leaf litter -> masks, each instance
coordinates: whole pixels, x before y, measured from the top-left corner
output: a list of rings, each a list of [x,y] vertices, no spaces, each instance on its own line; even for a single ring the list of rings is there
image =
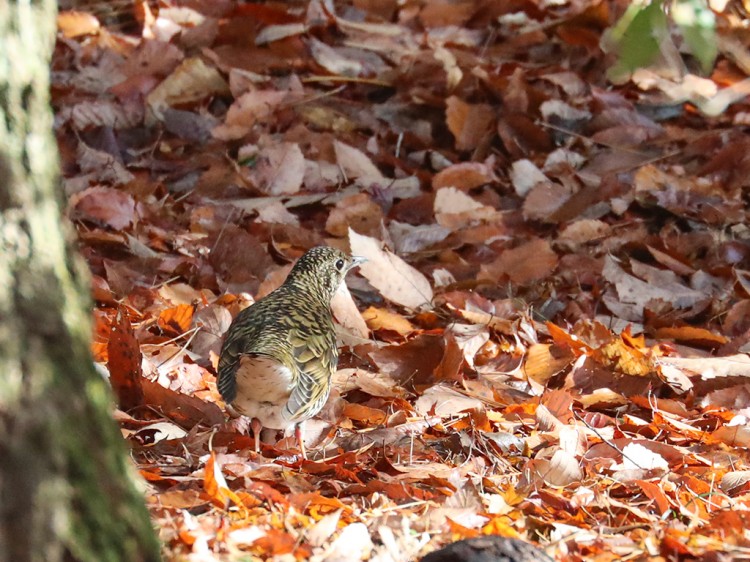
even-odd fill
[[[613,2],[502,3],[479,0],[459,2],[331,1],[267,4],[226,1],[124,5],[87,4],[86,11],[61,12],[51,87],[68,213],[93,276],[95,362],[111,379],[119,407],[115,414],[146,484],[146,499],[169,560],[414,560],[453,540],[493,534],[533,541],[558,560],[691,560],[747,557],[750,496],[748,359],[750,240],[747,212],[746,47],[729,38],[740,12],[714,6],[723,27],[720,58],[711,77],[684,76],[677,83],[645,69],[612,88],[598,43],[620,8]],[[316,243],[333,245],[369,259],[333,303],[342,353],[330,401],[304,434],[312,459],[302,460],[291,439],[263,443],[262,458],[253,453],[253,440],[228,421],[214,378],[221,338],[233,316],[281,283],[294,260]]]

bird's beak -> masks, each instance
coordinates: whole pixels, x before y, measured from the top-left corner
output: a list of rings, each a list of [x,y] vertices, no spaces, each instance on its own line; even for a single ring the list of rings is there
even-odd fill
[[[368,261],[367,258],[360,256],[352,256],[351,259],[351,264],[349,268],[350,269],[357,267],[363,263],[367,261]]]

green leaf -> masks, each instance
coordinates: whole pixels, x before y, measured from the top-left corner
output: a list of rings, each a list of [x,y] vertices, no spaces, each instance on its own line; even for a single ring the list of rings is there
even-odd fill
[[[608,78],[615,83],[628,79],[631,73],[637,69],[649,66],[660,52],[659,46],[661,41],[668,37],[667,18],[663,8],[663,0],[655,0],[645,5],[631,4],[624,14],[607,35],[606,41],[610,43],[618,57],[617,62],[608,70]]]
[[[681,31],[683,37],[691,52],[701,64],[701,68],[704,73],[709,73],[713,67],[714,62],[718,52],[715,30],[716,23],[714,14],[708,6],[705,0],[673,0],[671,12],[672,18]]]

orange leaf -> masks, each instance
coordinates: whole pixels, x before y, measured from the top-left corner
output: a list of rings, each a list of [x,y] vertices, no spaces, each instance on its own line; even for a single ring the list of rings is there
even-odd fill
[[[717,347],[730,341],[725,337],[719,334],[714,333],[707,329],[691,326],[682,326],[680,327],[664,327],[656,330],[655,337],[657,340],[670,339],[682,342],[708,347]]]
[[[158,319],[158,326],[164,331],[176,335],[182,335],[190,329],[194,311],[194,306],[182,304],[175,307],[167,309],[161,312]]]
[[[244,504],[237,494],[230,490],[222,473],[220,465],[216,459],[215,453],[212,450],[204,470],[204,490],[214,504],[222,509],[226,509],[231,501],[240,508],[244,510]]]
[[[632,347],[623,339],[617,339],[605,344],[596,350],[593,356],[597,361],[609,367],[612,367],[628,375],[645,377],[654,372],[654,367],[650,358],[639,349]]]
[[[348,403],[344,406],[343,415],[353,420],[363,422],[369,426],[384,424],[387,417],[387,414],[381,410],[354,403]]]
[[[261,553],[265,557],[277,556],[295,552],[295,558],[300,559],[307,559],[311,553],[307,545],[299,545],[296,537],[287,532],[272,528],[267,531],[265,535],[254,542],[252,547],[255,552]]]
[[[514,528],[512,520],[506,516],[495,516],[482,529],[482,534],[493,535],[499,535],[504,537],[517,538],[521,538],[517,530]]]
[[[672,508],[669,500],[660,487],[656,484],[652,482],[641,480],[635,481],[639,485],[646,496],[653,501],[660,516],[662,516]]]
[[[110,316],[104,310],[95,310],[93,314],[94,323],[92,340],[91,345],[91,349],[94,361],[104,363],[108,362],[108,354],[107,350],[110,333]]]
[[[86,12],[74,11],[63,11],[58,14],[57,21],[57,25],[61,33],[67,38],[73,38],[85,35],[95,34],[99,32],[100,28],[100,23],[96,17]]]
[[[407,335],[415,330],[414,326],[406,318],[399,314],[394,313],[384,309],[376,308],[372,306],[362,312],[362,316],[370,329],[373,331],[384,330],[393,331],[403,336]]]
[[[529,347],[523,367],[524,373],[528,378],[537,383],[544,384],[552,377],[560,372],[571,364],[574,359],[574,355],[568,350],[567,346],[563,349],[559,346],[554,347],[547,344],[534,344]]]
[[[563,346],[568,347],[578,355],[591,351],[591,348],[587,344],[551,322],[547,322],[546,325],[551,337],[556,344]]]
[[[480,531],[466,527],[455,522],[451,518],[447,517],[446,519],[449,529],[453,536],[454,541],[481,536]]]
[[[299,512],[304,513],[309,511],[310,513],[314,512],[322,514],[330,513],[341,509],[347,512],[351,512],[351,508],[336,498],[329,498],[324,496],[318,492],[310,492],[306,493],[297,493],[289,497],[290,504],[296,508]]]

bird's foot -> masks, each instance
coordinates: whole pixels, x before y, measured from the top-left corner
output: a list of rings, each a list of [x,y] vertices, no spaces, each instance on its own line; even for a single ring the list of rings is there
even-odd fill
[[[260,455],[261,432],[263,428],[261,422],[256,418],[249,418],[245,416],[239,416],[228,421],[224,426],[227,431],[234,432],[253,438],[254,446],[254,450],[256,454]]]
[[[226,430],[236,432],[245,435],[249,435],[250,431],[251,422],[247,417],[242,416],[231,419],[225,424]]]
[[[295,437],[299,446],[301,453],[302,458],[307,461],[307,455],[306,451],[303,437],[303,433],[302,422],[300,422],[295,425],[294,430]]]
[[[252,430],[254,438],[255,446],[255,452],[260,455],[260,450],[261,434],[262,426],[261,421],[257,418],[253,418],[250,422],[250,426]]]

